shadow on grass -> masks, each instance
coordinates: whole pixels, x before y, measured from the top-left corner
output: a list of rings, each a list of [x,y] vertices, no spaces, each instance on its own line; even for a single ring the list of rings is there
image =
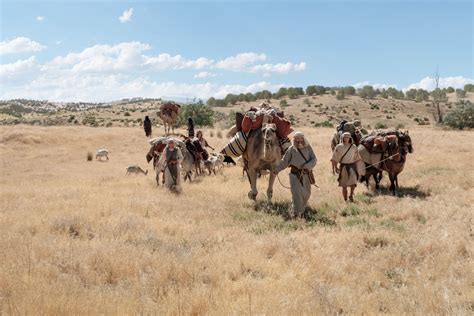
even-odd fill
[[[396,196],[400,198],[407,197],[423,199],[425,199],[430,196],[431,196],[431,192],[429,190],[427,191],[420,189],[419,185],[415,185],[417,186],[407,187],[399,187],[395,195]],[[390,192],[389,187],[382,187],[380,191],[379,192],[375,192],[375,194],[389,195],[393,195],[391,191]]]
[[[257,201],[254,205],[254,210],[256,211],[263,212],[268,214],[281,216],[285,221],[289,221],[298,218],[293,217],[291,206],[291,202],[279,202]],[[328,204],[318,208],[306,207],[305,211],[302,217],[308,224],[320,224],[324,226],[336,226],[336,221],[332,218],[333,210],[328,207]]]
[[[426,191],[419,189],[421,188],[417,185],[413,187],[399,187],[397,194],[398,197],[409,197],[416,198],[425,199],[431,195],[431,194],[430,190]]]

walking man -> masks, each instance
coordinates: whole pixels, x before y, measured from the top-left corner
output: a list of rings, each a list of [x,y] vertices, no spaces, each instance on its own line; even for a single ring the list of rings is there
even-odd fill
[[[311,194],[311,184],[314,184],[314,177],[312,171],[316,164],[317,160],[312,148],[306,140],[302,132],[295,132],[292,144],[288,149],[274,171],[275,174],[290,166],[291,171],[289,176],[292,196],[292,215],[296,217],[302,217]]]
[[[162,166],[162,170],[165,174],[165,187],[172,191],[176,191],[180,183],[180,164],[183,160],[183,156],[180,149],[176,145],[174,139],[168,139],[168,143],[161,156],[160,161],[160,165]]]
[[[350,187],[349,201],[353,202],[354,191],[357,184],[358,177],[357,166],[357,162],[361,159],[357,148],[354,144],[350,132],[346,132],[342,134],[343,141],[335,147],[331,160],[333,167],[339,175],[338,179],[339,185],[342,189],[344,201],[347,201],[348,197],[348,193],[347,188]]]

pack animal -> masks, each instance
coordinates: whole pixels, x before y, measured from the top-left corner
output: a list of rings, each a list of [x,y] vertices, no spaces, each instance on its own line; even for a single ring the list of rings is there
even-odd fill
[[[274,170],[276,166],[282,158],[281,149],[276,132],[276,126],[273,124],[266,124],[261,128],[251,131],[248,138],[247,146],[242,156],[250,184],[251,189],[248,193],[248,197],[255,201],[258,194],[257,187],[257,179],[258,175],[262,170],[266,170],[270,171]],[[270,173],[267,191],[267,196],[268,200],[271,200],[273,193],[273,186],[276,176],[274,173]]]
[[[404,132],[398,131],[385,131],[377,131],[375,135],[377,137],[384,137],[385,140],[382,146],[383,150],[380,161],[377,165],[377,167],[372,166],[366,161],[366,176],[360,179],[368,184],[370,176],[373,176],[376,184],[376,189],[380,188],[379,184],[382,177],[381,171],[384,171],[388,173],[390,181],[390,192],[395,195],[399,189],[398,176],[403,170],[406,162],[407,155],[414,152],[412,141],[408,131]],[[359,145],[359,151],[360,153],[362,148]]]

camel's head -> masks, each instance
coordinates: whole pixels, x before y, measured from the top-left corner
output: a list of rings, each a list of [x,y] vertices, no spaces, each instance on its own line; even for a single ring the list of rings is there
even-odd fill
[[[277,138],[276,133],[276,125],[274,124],[264,124],[264,126],[262,128],[262,133],[264,138],[265,144],[266,147],[274,144],[274,140]]]
[[[274,160],[276,156],[276,152],[279,152],[278,139],[276,133],[276,125],[274,124],[264,124],[263,128],[262,126],[262,131],[264,143],[264,149],[263,153],[264,157],[264,160],[271,161],[269,160]]]

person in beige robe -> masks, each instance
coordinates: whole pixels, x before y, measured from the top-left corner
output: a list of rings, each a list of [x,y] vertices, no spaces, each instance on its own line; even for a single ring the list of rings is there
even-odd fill
[[[169,139],[166,147],[163,151],[163,153],[160,158],[161,169],[164,173],[165,181],[165,187],[171,190],[177,190],[179,186],[180,182],[180,165],[183,159],[182,151],[176,146],[174,139]]]
[[[342,192],[344,200],[347,201],[348,197],[348,193],[347,188],[350,187],[351,189],[349,197],[349,201],[353,202],[354,191],[357,184],[358,178],[357,164],[361,160],[358,149],[353,143],[350,133],[346,132],[342,135],[344,141],[335,147],[331,161],[336,171],[339,175],[338,181],[341,188],[342,186]]]
[[[292,216],[302,217],[311,194],[311,185],[309,176],[309,172],[315,167],[317,160],[312,148],[306,140],[303,133],[297,131],[294,136],[293,143],[288,149],[276,168],[273,172],[277,173],[288,167],[291,167],[291,171],[289,176],[292,196]]]

